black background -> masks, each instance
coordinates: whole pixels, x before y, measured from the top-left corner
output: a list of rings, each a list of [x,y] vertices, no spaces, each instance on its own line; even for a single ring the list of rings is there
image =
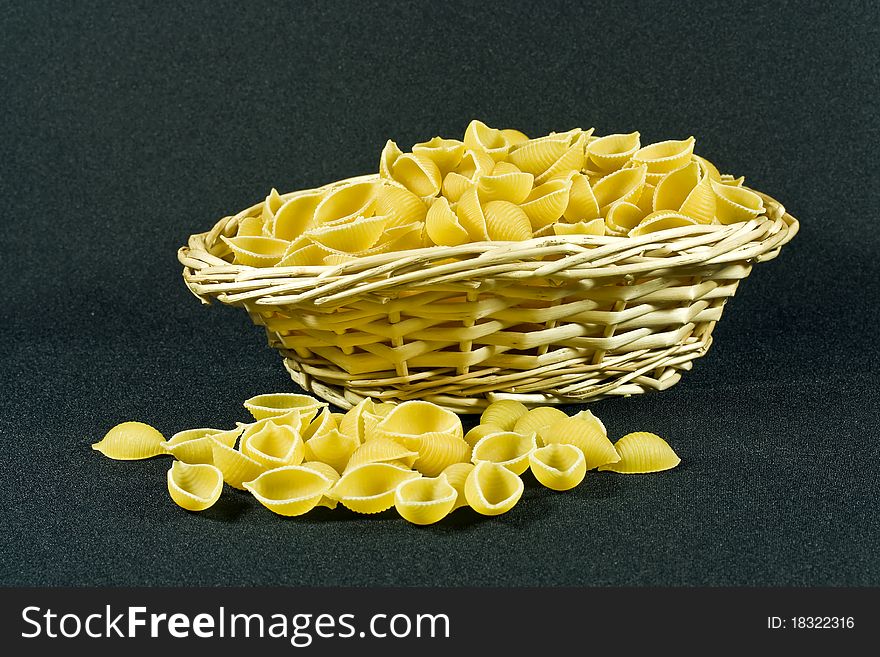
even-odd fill
[[[880,581],[878,513],[877,270],[877,144],[878,11],[873,3],[413,3],[162,3],[29,3],[0,5],[2,276],[0,439],[3,488],[0,584],[637,585],[877,585]],[[405,147],[434,135],[459,136],[472,117],[535,135],[582,125],[604,133],[641,130],[644,142],[695,134],[698,152],[783,202],[802,223],[801,233],[778,259],[758,266],[728,306],[709,355],[668,392],[592,404],[615,437],[635,429],[653,430],[668,438],[684,460],[676,471],[646,477],[593,474],[571,493],[557,494],[528,483],[525,497],[511,513],[490,520],[463,509],[435,527],[415,528],[390,512],[374,518],[319,510],[301,519],[282,520],[233,490],[202,515],[185,514],[167,498],[164,459],[130,463],[113,462],[88,449],[111,425],[129,419],[147,421],[168,435],[186,427],[227,426],[247,418],[240,401],[259,392],[292,389],[279,359],[241,310],[201,306],[182,283],[176,252],[190,233],[207,230],[219,217],[259,200],[272,185],[285,192],[375,170],[386,137]]]

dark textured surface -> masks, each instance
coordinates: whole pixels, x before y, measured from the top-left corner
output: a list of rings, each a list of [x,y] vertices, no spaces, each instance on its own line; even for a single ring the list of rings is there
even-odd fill
[[[733,9],[716,3],[590,3],[576,9],[484,7],[455,3],[311,4],[214,3],[210,10],[168,3],[77,4],[3,3],[0,12],[2,260],[0,440],[3,489],[0,584],[608,584],[879,585],[877,366],[877,164],[868,154],[877,142],[878,11],[872,3],[770,3]],[[695,134],[699,152],[779,199],[803,222],[801,234],[779,259],[759,266],[728,307],[709,356],[669,392],[592,405],[616,436],[636,428],[667,435],[685,461],[676,471],[644,478],[594,474],[574,492],[558,495],[531,485],[513,512],[492,520],[461,511],[437,528],[416,529],[390,513],[376,519],[319,511],[303,519],[281,520],[234,491],[202,516],[184,513],[171,503],[165,489],[166,460],[118,464],[87,447],[119,420],[142,419],[165,432],[246,419],[240,401],[253,394],[292,386],[278,358],[241,310],[201,306],[184,288],[175,255],[189,233],[207,229],[221,214],[249,205],[273,185],[285,191],[371,171],[386,137],[405,145],[436,134],[459,135],[473,116],[531,133],[593,125],[602,133],[639,129],[646,141]]]

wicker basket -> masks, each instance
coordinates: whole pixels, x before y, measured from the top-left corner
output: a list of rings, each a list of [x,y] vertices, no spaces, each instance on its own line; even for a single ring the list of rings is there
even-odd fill
[[[755,263],[774,258],[798,230],[798,222],[776,201],[762,194],[767,213],[749,222],[724,226],[699,225],[653,233],[640,237],[552,236],[511,243],[485,242],[374,255],[341,265],[318,267],[257,268],[229,264],[230,254],[220,235],[233,236],[240,219],[259,213],[262,203],[218,222],[209,232],[193,235],[178,254],[187,287],[206,304],[212,299],[246,309],[255,323],[265,327],[270,345],[279,350],[293,379],[305,389],[345,409],[366,397],[383,400],[425,399],[459,412],[479,412],[493,399],[517,399],[530,406],[579,402],[669,388],[710,348],[712,332],[726,302]],[[364,176],[326,186],[375,178]],[[282,196],[289,199],[305,190]]]

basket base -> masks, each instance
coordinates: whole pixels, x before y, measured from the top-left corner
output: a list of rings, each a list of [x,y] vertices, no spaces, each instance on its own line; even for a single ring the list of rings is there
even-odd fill
[[[690,370],[695,359],[705,355],[712,343],[711,330],[669,348],[632,352],[605,359],[601,366],[590,364],[588,359],[561,363],[558,371],[549,378],[547,372],[542,373],[540,379],[529,372],[510,373],[490,370],[482,374],[474,371],[465,377],[451,372],[446,375],[434,371],[423,379],[412,377],[404,383],[390,372],[387,379],[377,378],[374,373],[369,379],[357,377],[326,364],[316,365],[290,355],[284,359],[284,364],[294,382],[310,393],[346,410],[368,397],[378,401],[404,401],[415,399],[429,401],[460,414],[481,413],[488,404],[501,399],[514,399],[529,407],[583,403],[604,398],[626,396],[667,389],[679,382],[682,372]],[[515,380],[506,386],[498,386],[498,377],[508,377]],[[487,387],[490,391],[481,392],[479,387]]]

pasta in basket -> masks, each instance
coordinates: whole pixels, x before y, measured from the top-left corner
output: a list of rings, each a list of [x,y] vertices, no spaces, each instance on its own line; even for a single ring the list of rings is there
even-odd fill
[[[233,263],[249,267],[330,266],[377,254],[437,246],[450,247],[481,241],[509,242],[547,236],[638,237],[652,233],[711,224],[721,225],[752,220],[765,211],[761,196],[742,186],[742,179],[722,174],[712,163],[694,153],[694,137],[643,144],[640,132],[599,136],[592,130],[575,129],[531,138],[516,130],[493,128],[475,119],[468,125],[462,140],[438,137],[414,145],[409,153],[389,139],[379,156],[378,173],[370,178],[345,181],[319,189],[281,195],[273,189],[259,208],[238,219],[235,235],[221,235]]]
[[[510,511],[520,500],[526,485],[522,478],[529,470],[536,481],[551,490],[563,491],[578,487],[592,469],[630,474],[656,472],[676,467],[681,460],[666,441],[651,432],[633,432],[612,443],[602,422],[588,410],[570,416],[554,406],[529,409],[519,401],[499,400],[486,407],[478,424],[465,434],[458,415],[426,401],[376,402],[367,398],[343,414],[333,413],[309,395],[280,393],[252,397],[243,404],[255,420],[228,430],[208,428],[184,429],[166,441],[158,430],[139,422],[125,422],[114,427],[92,448],[115,460],[135,460],[167,455],[174,459],[166,477],[171,501],[189,511],[205,511],[220,499],[225,485],[250,493],[263,506],[281,517],[302,516],[317,507],[333,509],[340,505],[358,514],[378,514],[394,507],[400,516],[416,525],[435,524],[460,507],[469,507],[480,515],[493,516]],[[448,145],[438,142],[422,152],[441,158],[437,168],[447,169],[456,158]],[[345,212],[355,201],[340,202],[332,212]],[[477,137],[496,143],[490,133],[479,132]],[[621,148],[630,142],[622,140],[606,147]]]

